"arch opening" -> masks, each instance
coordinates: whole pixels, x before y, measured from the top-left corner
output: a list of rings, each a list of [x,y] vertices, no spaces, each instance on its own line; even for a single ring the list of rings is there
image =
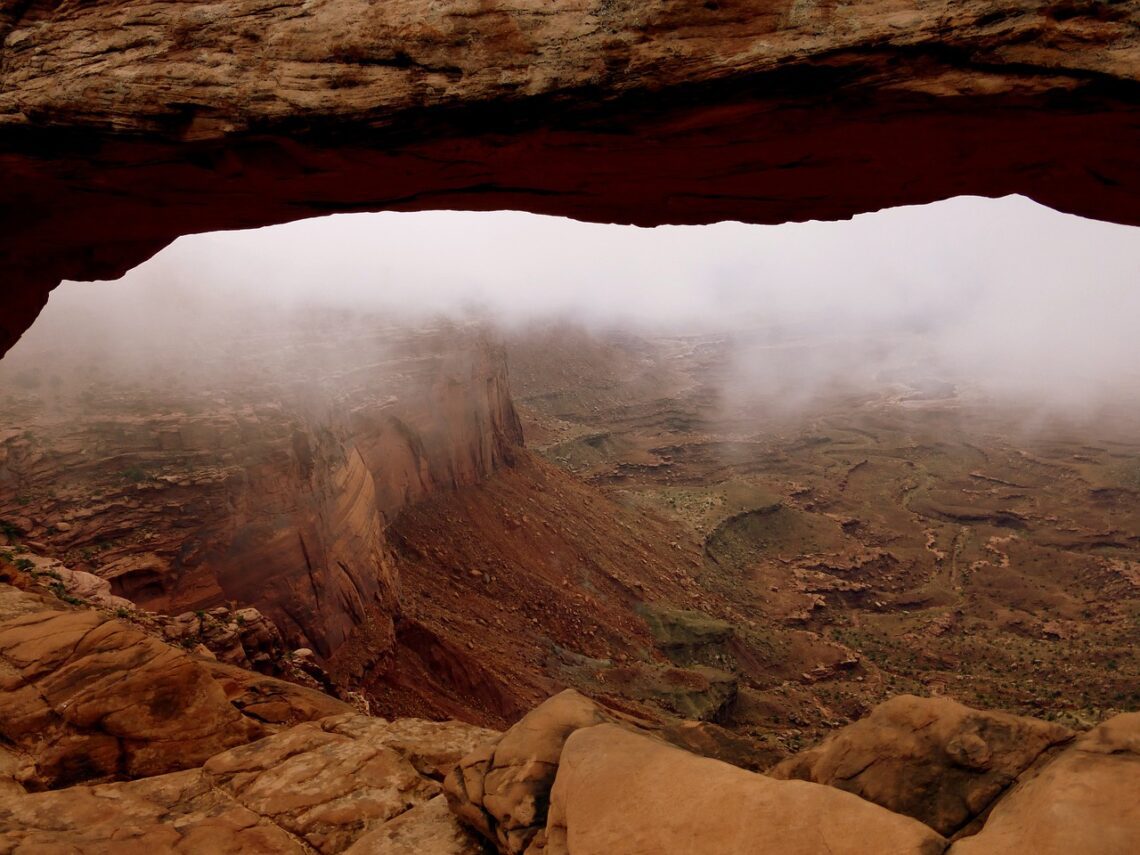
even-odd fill
[[[388,716],[426,710],[501,726],[541,699],[548,679],[718,721],[738,731],[789,726],[773,710],[865,708],[895,691],[946,691],[965,701],[1079,724],[1097,709],[1132,709],[1138,701],[1126,643],[1134,618],[1140,408],[1133,282],[1140,258],[1134,229],[1061,215],[1020,197],[967,198],[855,217],[851,222],[635,229],[508,212],[341,215],[262,230],[185,237],[118,282],[65,284],[38,323],[1,363],[0,520],[44,556],[109,581],[112,593],[166,615],[254,605],[277,626],[288,646],[312,649],[327,685],[365,694]],[[1024,684],[1007,678],[1032,656],[1034,678],[1061,692],[1027,697]],[[813,675],[790,699],[772,685]],[[1090,602],[1111,615],[1090,623]],[[948,667],[965,674],[944,686]],[[829,726],[803,717],[814,734]]]

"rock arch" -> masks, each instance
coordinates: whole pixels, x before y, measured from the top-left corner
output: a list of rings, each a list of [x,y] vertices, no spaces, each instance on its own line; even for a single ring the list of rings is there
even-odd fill
[[[143,0],[0,0],[0,345],[3,354],[30,324],[59,280],[117,277],[183,233],[272,224],[336,211],[506,208],[644,225],[740,220],[759,223],[847,217],[859,212],[965,194],[1024,194],[1052,207],[1090,217],[1140,225],[1140,2],[875,1],[846,4],[814,0],[520,0],[512,5],[496,0],[335,0],[154,3]]]

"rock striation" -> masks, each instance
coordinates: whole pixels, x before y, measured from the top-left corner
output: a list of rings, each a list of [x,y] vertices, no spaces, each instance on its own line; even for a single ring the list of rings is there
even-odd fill
[[[0,804],[0,848],[4,851],[81,851],[87,853],[142,851],[253,853],[369,853],[373,855],[402,855],[413,851],[438,855],[476,855],[483,849],[448,813],[436,782],[418,773],[407,751],[453,760],[492,733],[456,723],[414,722],[417,738],[408,739],[409,722],[402,723],[403,732],[390,738],[388,721],[347,714],[301,725],[241,747],[214,754],[200,768],[123,783],[73,787],[63,791],[15,796]],[[434,729],[445,731],[442,740],[433,740]]]
[[[235,602],[260,609],[296,643],[326,652],[342,642],[370,605],[394,608],[398,587],[386,554],[372,475],[352,445],[312,422],[302,425],[280,408],[266,407],[259,412],[214,413],[182,418],[93,412],[88,418],[51,424],[24,422],[38,437],[9,439],[0,473],[5,513],[27,539],[39,543],[71,566],[110,581],[112,593],[151,610],[177,614]]]
[[[966,193],[993,196],[1019,192],[1062,210],[1129,223],[1140,223],[1137,203],[1138,15],[1135,3],[986,0],[924,3],[666,2],[655,5],[597,0],[514,4],[452,0],[432,5],[329,0],[297,6],[263,2],[156,4],[135,0],[76,5],[30,0],[0,5],[0,260],[7,289],[0,315],[0,354],[28,327],[60,279],[114,278],[183,233],[263,225],[336,211],[506,208],[638,224],[824,219]]]
[[[449,814],[439,782],[458,759],[499,734],[468,724],[407,719],[391,722],[365,715],[323,693],[216,661],[204,647],[200,655],[160,641],[161,628],[142,622],[136,611],[129,623],[108,617],[105,609],[68,606],[0,559],[0,572],[26,586],[0,585],[0,850],[114,853],[133,851],[264,853],[434,853],[438,855],[479,855],[484,847]]]
[[[76,591],[75,596],[120,597],[149,610],[185,616],[185,622],[215,624],[213,610],[230,607],[229,628],[213,634],[256,648],[256,616],[235,607],[253,607],[279,629],[288,648],[309,648],[326,659],[363,625],[371,625],[366,645],[381,657],[392,648],[401,589],[384,528],[403,508],[434,493],[477,483],[511,461],[523,438],[508,390],[506,362],[501,348],[481,329],[438,328],[380,336],[373,330],[350,333],[318,324],[303,345],[246,332],[251,348],[238,360],[219,354],[189,391],[178,387],[177,374],[164,369],[126,379],[92,381],[84,392],[39,388],[18,399],[0,421],[0,518],[18,536],[65,563],[42,572],[91,574],[109,584],[109,591]],[[233,651],[232,664],[257,664]]]

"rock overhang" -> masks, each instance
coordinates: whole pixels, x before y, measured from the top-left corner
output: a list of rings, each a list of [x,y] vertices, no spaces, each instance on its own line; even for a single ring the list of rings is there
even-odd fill
[[[182,234],[266,225],[334,212],[444,209],[510,209],[640,225],[839,219],[866,211],[966,194],[993,196],[1021,193],[1051,207],[1089,217],[1140,225],[1140,3],[903,3],[883,0],[846,7],[803,2],[523,3],[364,3],[336,0],[292,6],[261,2],[157,6],[138,0],[118,0],[92,7],[20,2],[0,9],[0,263],[7,293],[0,311],[0,354],[27,328],[59,280],[116,278]]]

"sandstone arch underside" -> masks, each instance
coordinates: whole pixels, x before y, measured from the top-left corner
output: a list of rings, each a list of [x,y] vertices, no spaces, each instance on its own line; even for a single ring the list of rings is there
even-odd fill
[[[1140,225],[1140,1],[1120,2],[815,2],[811,0],[336,0],[203,2],[0,0],[0,355],[26,330],[60,279],[115,278],[184,233],[264,225],[338,211],[507,208],[642,225],[740,220],[761,223],[847,217],[860,212],[966,194],[1023,194],[1062,211]]]

